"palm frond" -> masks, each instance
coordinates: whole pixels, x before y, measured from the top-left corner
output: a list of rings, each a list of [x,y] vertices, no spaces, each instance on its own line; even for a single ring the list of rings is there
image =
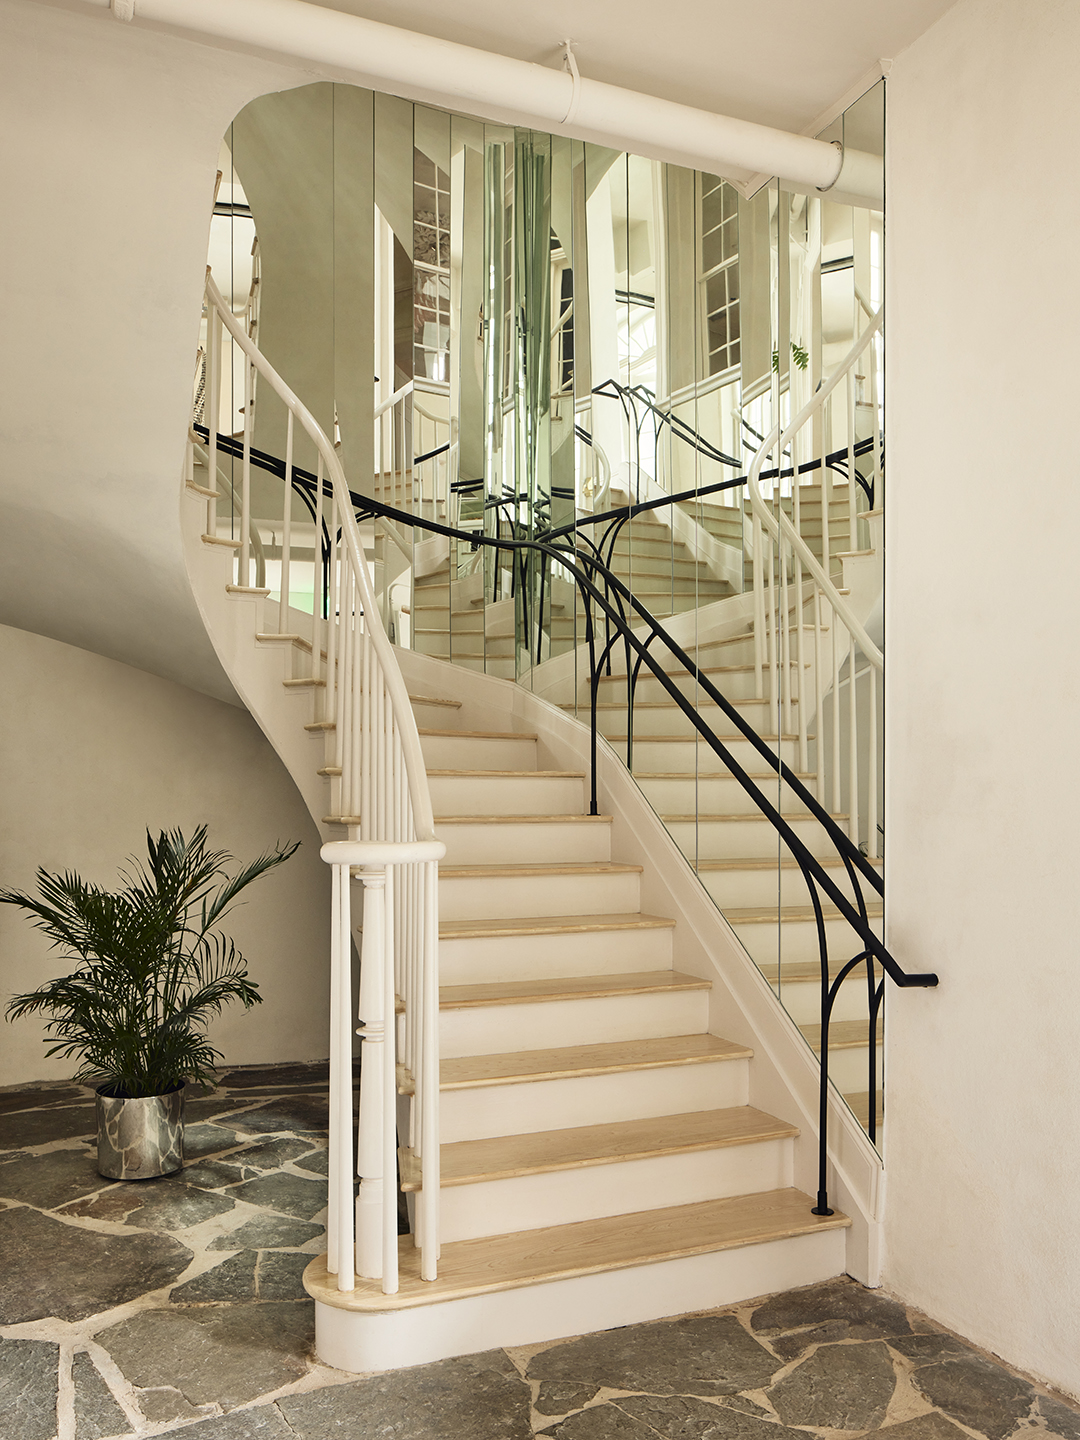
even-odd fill
[[[205,1037],[206,1024],[233,1000],[249,1008],[263,1000],[256,983],[247,978],[247,961],[224,933],[207,933],[245,887],[296,852],[297,844],[275,848],[229,878],[225,866],[234,858],[225,851],[207,851],[207,828],[201,825],[188,840],[180,830],[162,830],[156,839],[147,831],[148,865],[132,858],[123,889],[111,893],[83,881],[77,874],[37,871],[38,895],[0,890],[0,902],[21,907],[55,947],[80,962],[74,971],[9,1000],[9,1018],[46,1014],[47,1055],[81,1060],[76,1080],[105,1078],[115,1092],[131,1096],[161,1093],[184,1079],[209,1080],[218,1054]]]

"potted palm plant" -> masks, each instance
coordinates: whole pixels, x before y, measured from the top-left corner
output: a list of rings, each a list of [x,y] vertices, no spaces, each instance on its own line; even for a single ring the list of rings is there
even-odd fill
[[[263,999],[247,974],[247,962],[227,936],[215,928],[244,888],[295,853],[296,844],[269,851],[230,878],[223,867],[234,858],[225,851],[208,852],[206,826],[199,827],[189,841],[180,830],[162,831],[156,840],[147,832],[148,864],[133,858],[121,889],[111,892],[87,883],[76,873],[37,872],[37,896],[0,889],[0,902],[23,908],[66,958],[79,961],[75,971],[9,1001],[8,1017],[47,1014],[48,1056],[78,1057],[80,1064],[75,1080],[97,1084],[98,1171],[109,1179],[139,1179],[171,1173],[183,1165],[183,1089],[188,1081],[213,1083],[213,1065],[220,1055],[206,1039],[206,1023],[233,999],[250,1008]]]

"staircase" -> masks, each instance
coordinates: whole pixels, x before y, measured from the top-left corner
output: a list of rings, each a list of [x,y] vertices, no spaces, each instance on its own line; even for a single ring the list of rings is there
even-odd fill
[[[252,585],[247,544],[216,535],[213,445],[202,470],[189,450],[183,527],[191,582],[211,638],[235,686],[289,768],[325,838],[348,840],[323,852],[335,869],[335,923],[362,948],[360,1015],[364,1032],[355,1276],[349,1124],[353,1019],[347,945],[335,944],[331,1062],[330,1253],[309,1265],[305,1284],[316,1301],[318,1355],[329,1365],[366,1372],[709,1307],[851,1271],[875,1278],[878,1157],[842,1107],[827,1103],[839,1146],[831,1187],[846,1211],[816,1208],[806,1188],[817,1179],[817,1068],[774,992],[810,984],[809,951],[793,972],[790,955],[810,932],[786,881],[769,904],[764,831],[719,767],[698,781],[713,798],[708,855],[693,860],[734,928],[727,928],[675,849],[699,745],[667,697],[642,690],[632,759],[641,790],[620,761],[620,675],[610,677],[604,732],[612,745],[594,773],[601,813],[589,813],[583,729],[570,715],[514,684],[417,651],[391,653],[380,634],[359,530],[341,523],[348,490],[328,439],[310,429],[334,483],[317,489],[316,531],[329,516],[328,621],[277,603],[267,585]],[[413,969],[415,899],[405,860],[385,910],[395,845],[427,862],[446,847],[437,878],[438,970]],[[703,644],[698,658],[742,688],[745,710],[766,731],[769,709],[746,689],[747,635]],[[221,322],[303,423],[302,409],[207,285]],[[351,864],[363,866],[366,926],[344,912]],[[395,1238],[394,1132],[401,1189],[408,1198],[414,1233]],[[437,974],[437,1006],[423,1011],[428,973]],[[727,742],[749,764],[753,748],[741,736]],[[793,763],[799,737],[773,737]],[[383,989],[388,1009],[372,1010],[371,984]],[[390,916],[402,943],[382,948]],[[420,793],[410,754],[427,774]],[[644,795],[673,827],[665,833]],[[376,1148],[364,1136],[381,1123]]]

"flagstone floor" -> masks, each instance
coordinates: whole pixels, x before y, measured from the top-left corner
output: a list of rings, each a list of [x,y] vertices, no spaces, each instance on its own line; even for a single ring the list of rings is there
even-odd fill
[[[218,1088],[187,1101],[186,1163],[182,1174],[146,1183],[103,1181],[94,1168],[92,1091],[62,1084],[0,1090],[0,1440],[91,1440],[181,1434],[188,1440],[525,1440],[537,1435],[572,1440],[846,1440],[883,1429],[891,1440],[1041,1440],[1040,1434],[1080,1440],[1080,1412],[887,1296],[843,1279],[721,1310],[356,1379],[321,1365],[313,1356],[313,1307],[303,1293],[300,1274],[322,1245],[326,1165],[325,1066],[278,1066],[223,1072]]]

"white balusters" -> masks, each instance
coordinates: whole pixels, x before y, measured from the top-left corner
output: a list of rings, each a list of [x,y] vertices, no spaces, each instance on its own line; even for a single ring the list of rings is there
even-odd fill
[[[873,435],[873,474],[880,484],[881,442],[876,353],[882,317],[878,311],[841,364],[786,426],[777,424],[764,439],[749,469],[747,487],[752,516],[754,666],[756,695],[770,701],[770,712],[783,734],[797,731],[799,769],[810,770],[809,742],[815,743],[816,798],[835,814],[847,810],[850,840],[874,859],[879,855],[879,816],[878,733],[883,655],[830,575],[831,560],[838,552],[831,527],[832,470],[828,462],[830,436],[845,435],[849,514],[837,526],[849,549],[857,551],[856,448],[857,365],[869,366]],[[806,513],[799,466],[812,456],[816,463],[804,473],[820,497],[820,560],[803,534]],[[779,481],[773,483],[772,503],[762,495],[760,475],[771,456],[779,472],[789,462],[792,472],[791,516],[785,513]],[[811,688],[807,681],[804,620],[812,602],[814,734],[809,730]]]
[[[412,1095],[410,1133],[400,1139],[420,1180],[416,1237],[422,1278],[435,1279],[438,1257],[438,917],[437,864],[446,848],[435,839],[430,798],[415,720],[391,642],[382,626],[359,530],[339,456],[318,424],[268,363],[227,306],[208,273],[209,475],[217,474],[222,326],[245,354],[245,409],[239,581],[247,585],[252,551],[261,565],[258,535],[251,527],[250,477],[255,373],[287,408],[285,495],[282,514],[279,632],[286,633],[289,619],[294,421],[298,421],[317,448],[310,644],[315,716],[332,725],[337,812],[352,838],[323,846],[322,856],[333,869],[330,1131],[327,1265],[342,1292],[376,1281],[387,1294],[398,1290],[397,1105],[399,1086]],[[363,893],[363,934],[358,1011],[351,988],[353,870],[358,871]],[[354,1155],[352,1116],[354,1032],[359,1021],[363,1052],[359,1131]],[[411,438],[399,431],[402,497]],[[387,415],[390,480],[395,478],[393,415]],[[387,407],[404,423],[404,394],[399,391]],[[355,1207],[352,1190],[357,1172],[362,1182]]]

